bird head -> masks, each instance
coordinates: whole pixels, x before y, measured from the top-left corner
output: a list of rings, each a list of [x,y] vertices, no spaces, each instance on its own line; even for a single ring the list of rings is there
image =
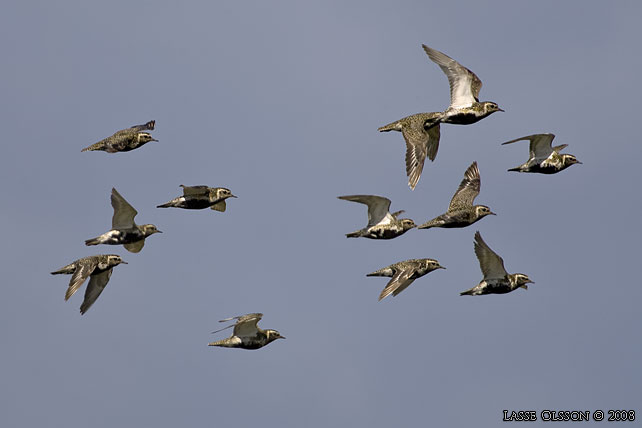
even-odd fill
[[[238,197],[234,195],[233,195],[231,191],[229,189],[225,188],[216,188],[215,191],[215,198],[218,199],[226,199],[231,197],[236,198]]]
[[[483,112],[487,115],[489,115],[495,112],[499,111],[504,112],[504,110],[499,107],[495,102],[483,102],[482,104]]]
[[[432,272],[432,270],[441,269],[446,269],[445,267],[441,266],[439,262],[437,260],[431,259],[426,259],[428,267]]]
[[[475,211],[478,218],[479,219],[484,217],[488,215],[496,215],[496,214],[492,212],[488,206],[481,205],[477,205],[476,207],[475,205]]]
[[[122,258],[118,255],[108,255],[107,258],[107,262],[109,266],[116,266],[122,263],[123,264],[128,264],[128,263],[121,259]]]
[[[514,274],[515,282],[516,286],[520,287],[527,288],[525,284],[532,283],[534,283],[527,275],[519,273],[515,273],[517,274]]]
[[[138,140],[139,146],[141,146],[151,141],[159,141],[152,137],[150,133],[146,132],[139,132],[138,135]]]
[[[272,329],[268,329],[264,331],[266,335],[269,343],[275,340],[280,339],[285,339],[285,337],[281,335],[278,331]]]
[[[406,231],[416,227],[416,225],[413,220],[409,219],[402,219],[401,222],[402,227],[404,231]]]
[[[142,231],[145,236],[146,237],[151,235],[155,233],[162,233],[162,231],[158,230],[156,226],[152,224],[146,224],[141,226]]]
[[[574,155],[568,154],[563,154],[562,157],[563,163],[565,166],[569,166],[575,164],[582,164]]]

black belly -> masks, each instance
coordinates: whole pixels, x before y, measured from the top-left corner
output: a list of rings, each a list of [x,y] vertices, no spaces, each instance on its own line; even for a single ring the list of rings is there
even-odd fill
[[[446,123],[455,124],[466,125],[475,123],[483,118],[485,116],[478,116],[473,113],[457,113],[459,114],[451,115],[442,121]]]
[[[138,231],[119,231],[119,233],[112,236],[105,244],[114,245],[127,244],[131,243],[136,242],[144,238],[144,236]]]
[[[209,199],[206,200],[202,199],[196,199],[186,198],[186,200],[182,203],[181,203],[180,207],[186,209],[203,209],[208,208],[214,204],[210,203]]]

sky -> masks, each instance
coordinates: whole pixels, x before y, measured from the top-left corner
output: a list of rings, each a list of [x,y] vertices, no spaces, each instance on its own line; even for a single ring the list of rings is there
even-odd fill
[[[251,1],[239,2],[113,1],[7,2],[0,17],[2,152],[0,174],[5,186],[1,209],[3,298],[0,302],[0,423],[6,427],[249,426],[284,427],[499,426],[504,411],[535,410],[539,418],[542,410],[642,410],[640,238],[640,192],[639,71],[642,67],[639,43],[640,2],[617,2]],[[440,149],[435,162],[427,162],[415,191],[408,189],[404,165],[405,144],[400,133],[378,133],[376,128],[408,115],[445,109],[450,101],[447,78],[420,48],[422,43],[442,51],[475,72],[483,82],[480,97],[506,109],[470,126],[442,125]],[[393,240],[346,239],[345,235],[366,225],[366,207],[337,199],[337,195],[382,194],[419,224],[444,212],[468,165],[478,161],[482,188],[477,201],[498,213],[464,229],[412,230]],[[116,267],[105,291],[85,315],[78,314],[85,288],[64,302],[69,277],[48,274],[80,257],[114,253],[130,263]],[[83,242],[110,229],[112,210],[108,197],[113,186],[138,210],[137,223],[152,223],[165,233],[151,236],[137,255],[115,246],[86,247]],[[475,230],[504,260],[508,272],[526,273],[536,284],[509,294],[473,297],[458,295],[483,279],[472,247]],[[506,172],[528,159],[527,142],[501,146],[504,141],[548,131],[583,163],[551,176]],[[278,329],[286,338],[257,351],[208,347],[206,343],[223,338],[230,330],[212,335],[222,318],[253,312],[265,313],[259,327]],[[398,296],[376,301],[387,280],[364,275],[402,259],[436,258],[445,268],[419,279]],[[180,194],[179,184],[229,187],[238,198],[228,201],[226,213],[154,208]],[[128,153],[79,152],[83,148],[124,128],[156,119],[155,142]]]

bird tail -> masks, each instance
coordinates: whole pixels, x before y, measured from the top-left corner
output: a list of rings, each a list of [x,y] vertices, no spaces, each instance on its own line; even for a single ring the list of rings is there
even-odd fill
[[[380,132],[387,132],[395,130],[399,131],[400,129],[401,131],[400,121],[396,121],[391,123],[384,126],[378,128],[379,133]]]
[[[164,204],[158,205],[157,208],[162,208],[173,207],[172,201],[168,202]]]
[[[93,151],[104,150],[104,145],[102,142],[98,142],[85,148],[80,151],[82,152],[89,151]]]
[[[421,225],[416,228],[421,229],[427,229],[438,226],[444,222],[442,221],[441,221],[440,217],[435,217],[437,218],[432,219]]]
[[[217,341],[208,343],[208,346],[229,347],[234,347],[235,343],[230,339],[232,338],[227,338]]]
[[[467,295],[473,295],[473,289],[475,288],[471,288],[471,289],[461,292],[460,291],[460,296]]]
[[[97,236],[97,238],[90,239],[85,241],[85,245],[88,246],[98,245],[100,243]]]
[[[360,231],[356,231],[351,233],[346,234],[346,237],[349,238],[357,238],[361,236]]]
[[[390,269],[388,268],[383,268],[369,274],[365,275],[369,277],[374,276],[390,276],[386,274],[386,271]]]
[[[517,167],[509,169],[506,171],[513,171],[518,172],[522,171],[520,169],[520,167]]]
[[[63,267],[58,270],[51,272],[52,275],[63,274],[73,274],[75,270],[75,267],[73,263]]]

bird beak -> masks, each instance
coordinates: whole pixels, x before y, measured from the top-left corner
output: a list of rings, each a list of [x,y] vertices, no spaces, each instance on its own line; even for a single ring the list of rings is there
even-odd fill
[[[496,217],[497,214],[493,212],[488,213],[491,215],[495,215]]]
[[[583,162],[579,161],[575,162],[578,164],[583,164]]]
[[[438,269],[446,269],[446,267],[440,265],[439,267],[438,265]]]
[[[121,260],[121,264],[128,264],[128,262]]]
[[[157,142],[160,140],[154,139],[153,138],[149,141]]]
[[[155,231],[158,233],[164,233],[162,231],[158,230]]]
[[[506,111],[500,108],[499,107],[497,111],[504,112]]]
[[[529,279],[527,282],[527,283],[531,283],[534,284],[535,282]]]
[[[281,336],[278,338],[285,339],[287,338],[283,336]]]
[[[230,195],[230,197],[236,198],[238,197],[234,195]]]

